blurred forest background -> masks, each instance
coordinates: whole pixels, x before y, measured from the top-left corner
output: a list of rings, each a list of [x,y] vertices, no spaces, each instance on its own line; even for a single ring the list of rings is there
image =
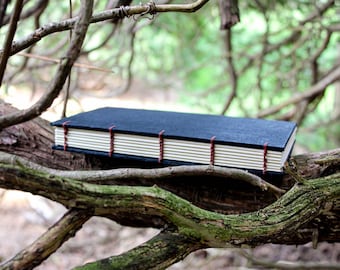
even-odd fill
[[[221,16],[223,12],[218,1],[211,1],[195,13],[167,13],[139,16],[95,23],[90,26],[83,50],[62,93],[52,106],[42,117],[51,121],[83,111],[105,106],[137,107],[142,108],[269,118],[297,121],[299,128],[295,153],[332,149],[340,147],[340,80],[331,77],[340,65],[340,1],[280,1],[258,0],[254,1],[239,1],[240,22],[229,30],[221,29]],[[73,31],[60,31],[52,34],[24,50],[9,58],[0,91],[1,98],[19,108],[26,108],[44,94],[70,40]],[[38,1],[26,1],[14,40],[21,46],[21,41],[28,38],[35,29],[76,16],[79,5],[78,1]],[[339,245],[325,245],[315,251],[307,244],[304,248],[286,247],[266,247],[254,251],[272,260],[299,260],[305,257],[306,261],[313,259],[340,263]],[[16,223],[26,227],[34,221],[42,227],[50,223],[59,213],[56,207],[41,201],[36,205],[30,196],[27,209],[15,199],[14,208],[9,210],[12,200],[3,191],[0,203],[0,214],[4,216],[23,209],[34,212],[22,216],[28,219]],[[96,234],[104,243],[118,245],[118,239],[124,230],[117,225],[96,224],[98,231],[88,228],[89,235]],[[237,251],[222,255],[224,265],[246,265],[247,259],[237,259]],[[12,0],[1,23],[0,38],[2,47],[7,33],[10,12],[14,4]],[[94,14],[116,6],[124,1],[96,1]],[[186,260],[207,262],[208,253],[200,252]],[[136,233],[148,238],[152,235],[152,231],[141,230]],[[41,269],[63,269],[67,263],[55,267],[43,265]],[[1,243],[6,237],[7,227],[0,230]],[[70,245],[65,253],[84,249]],[[154,3],[182,3],[182,1],[159,0]],[[0,248],[0,257],[7,257],[11,253]],[[210,269],[231,269],[226,266],[219,268],[215,265]],[[133,1],[131,5],[138,5],[139,1]],[[42,210],[42,205],[48,207],[47,211]],[[216,255],[219,251],[208,251]],[[274,256],[268,256],[270,250]],[[132,238],[137,238],[132,232]]]

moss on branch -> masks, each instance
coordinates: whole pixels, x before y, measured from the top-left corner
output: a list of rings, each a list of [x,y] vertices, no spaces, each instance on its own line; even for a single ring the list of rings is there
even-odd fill
[[[109,270],[131,269],[136,270],[149,269],[147,270],[156,269],[165,269],[169,266],[181,260],[192,252],[204,246],[195,240],[174,232],[165,231],[160,233],[147,242],[129,251],[117,256],[113,256],[74,268],[74,270]]]
[[[196,238],[206,245],[212,247],[219,247],[249,245],[254,246],[265,243],[284,243],[289,239],[296,237],[298,230],[306,224],[326,211],[338,211],[340,192],[340,173],[307,181],[302,185],[296,185],[278,200],[274,203],[259,211],[237,215],[225,215],[201,209],[193,205],[189,202],[175,195],[156,186],[150,187],[135,187],[92,184],[69,178],[57,176],[52,176],[43,170],[34,170],[22,164],[0,164],[0,187],[19,189],[43,196],[60,203],[69,208],[94,209],[94,215],[108,217],[123,224],[132,225],[141,224],[158,228],[168,226],[175,227],[179,233],[190,238]]]

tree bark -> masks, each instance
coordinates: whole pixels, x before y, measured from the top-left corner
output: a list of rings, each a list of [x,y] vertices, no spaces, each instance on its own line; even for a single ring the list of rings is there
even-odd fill
[[[66,241],[74,235],[91,216],[91,212],[84,210],[83,211],[70,209],[61,220],[54,225],[45,233],[36,240],[32,245],[18,253],[15,257],[1,265],[0,266],[0,270],[14,270],[12,269],[28,270],[33,269],[53,253]]]
[[[86,264],[86,265],[74,268],[74,270],[122,269],[126,269],[141,270],[146,269],[150,270],[155,269],[163,269],[181,260],[189,254],[197,249],[202,248],[202,244],[180,234],[172,232],[162,232],[146,243],[123,254],[113,257],[106,258],[98,261]]]

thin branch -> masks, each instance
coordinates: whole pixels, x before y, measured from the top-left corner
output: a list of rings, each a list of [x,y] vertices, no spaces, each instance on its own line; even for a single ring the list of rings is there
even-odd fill
[[[119,87],[117,89],[113,89],[105,96],[120,95],[126,92],[130,89],[132,82],[133,76],[132,67],[135,55],[135,41],[136,33],[134,30],[134,28],[137,23],[137,21],[135,21],[129,28],[129,34],[130,32],[129,38],[130,38],[128,46],[129,46],[129,51],[130,53],[126,69],[127,74],[125,79],[123,85]]]
[[[226,33],[225,41],[227,57],[228,71],[230,79],[231,85],[231,91],[228,97],[227,101],[226,101],[221,114],[223,115],[226,113],[235,97],[236,97],[238,84],[238,76],[237,72],[235,68],[233,56],[232,37],[232,30],[228,29]]]
[[[276,113],[288,106],[291,105],[298,103],[302,101],[310,98],[323,92],[324,92],[327,87],[328,86],[332,84],[340,78],[340,66],[334,68],[331,72],[308,89],[304,91],[301,93],[296,94],[290,98],[283,102],[279,104],[272,107],[268,108],[257,114],[257,117],[262,118]]]
[[[0,87],[2,84],[2,82],[5,71],[9,57],[10,57],[11,45],[17,28],[17,24],[21,13],[23,4],[23,0],[17,0],[14,7],[14,11],[11,18],[10,23],[9,29],[6,37],[3,51],[1,55],[0,62]]]
[[[0,187],[5,188],[18,189],[36,194],[58,202],[69,208],[93,209],[93,215],[107,217],[122,224],[132,226],[150,226],[156,228],[164,228],[169,226],[185,236],[198,238],[209,247],[217,247],[240,246],[244,244],[257,245],[269,242],[274,243],[295,243],[308,242],[312,239],[312,235],[297,230],[304,229],[312,220],[315,227],[315,218],[327,212],[331,217],[338,208],[336,203],[340,195],[340,173],[336,173],[326,177],[309,180],[303,185],[296,185],[275,202],[265,208],[255,212],[235,215],[226,215],[202,209],[175,195],[156,186],[151,187],[106,185],[92,184],[70,178],[53,176],[43,171],[30,169],[17,161],[16,165],[0,163]],[[329,221],[327,231],[331,225]]]
[[[297,170],[296,165],[294,162],[294,159],[289,160],[291,161],[285,163],[284,169],[296,182],[300,184],[303,184],[307,181],[295,170]]]
[[[328,0],[328,1],[319,7],[316,7],[314,12],[312,13],[302,21],[301,20],[300,25],[303,25],[318,18],[322,17],[325,12],[331,7],[335,5],[335,0]]]
[[[92,212],[88,209],[84,210],[75,209],[71,209],[56,223],[51,227],[33,243],[29,246],[21,251],[8,261],[0,265],[0,270],[30,270],[34,268],[39,265],[52,254],[65,242],[69,239],[73,237],[76,233],[88,219],[92,216]]]
[[[37,7],[37,9],[35,9],[36,13],[34,17],[34,23],[36,28],[39,28],[40,26],[40,20],[41,16],[47,7],[48,3],[48,0],[42,0]],[[9,84],[13,80],[16,75],[21,74],[24,69],[28,66],[29,58],[25,58],[23,62],[18,69],[9,76],[9,78],[7,78],[6,83]],[[27,49],[26,53],[30,53],[33,51],[34,45]],[[32,95],[35,93],[34,89],[33,87]]]
[[[43,61],[59,64],[60,62],[60,60],[58,59],[46,56],[29,53],[23,52],[21,52],[17,54],[28,58],[32,58],[37,59]],[[88,70],[93,70],[108,73],[113,73],[113,71],[109,69],[104,68],[92,65],[80,63],[75,62],[73,65],[74,67],[87,69]]]
[[[39,99],[34,105],[27,109],[12,114],[6,115],[0,117],[0,130],[9,126],[28,121],[38,116],[48,108],[50,107],[54,100],[59,94],[62,89],[66,79],[71,71],[71,69],[80,52],[82,45],[86,35],[89,23],[92,14],[92,10],[93,0],[89,1],[83,1],[82,4],[79,18],[75,27],[74,34],[71,41],[71,44],[64,58],[61,62],[58,70],[46,94]]]
[[[71,72],[70,72],[67,77],[66,81],[66,85],[63,103],[63,107],[61,117],[66,117],[67,106],[69,99],[70,94],[71,78]],[[71,18],[73,17],[73,13],[72,0],[69,0],[69,18]],[[69,34],[69,41],[73,40],[72,39],[72,29],[70,29]]]
[[[268,44],[267,48],[265,52],[266,54],[269,54],[275,51],[279,51],[279,49],[286,45],[292,44],[296,44],[297,41],[301,39],[302,35],[303,26],[308,23],[321,16],[333,5],[334,5],[335,1],[334,0],[330,0],[321,6],[317,8],[304,19],[305,20],[300,21],[298,26],[292,31],[290,35],[279,42],[278,43]],[[239,72],[239,73],[243,73],[254,64],[260,56],[258,56],[264,53],[264,52],[260,52],[259,54],[252,56],[248,56],[248,61]],[[332,31],[338,31],[337,27],[334,29],[331,27],[326,28]],[[276,33],[281,34],[282,33],[282,29],[281,29]]]
[[[7,7],[10,1],[11,0],[4,0],[0,1],[0,29],[3,24],[3,20],[4,22],[5,18]]]

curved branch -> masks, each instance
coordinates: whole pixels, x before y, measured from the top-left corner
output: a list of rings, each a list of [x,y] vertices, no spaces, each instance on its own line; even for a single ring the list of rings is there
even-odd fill
[[[105,185],[92,184],[70,178],[54,176],[45,172],[28,168],[22,164],[8,164],[0,163],[0,187],[5,188],[18,189],[40,195],[60,203],[68,208],[93,209],[94,215],[107,217],[122,224],[133,226],[151,226],[157,228],[171,227],[184,236],[196,238],[210,247],[217,247],[240,246],[244,244],[254,246],[265,243],[294,243],[309,242],[314,234],[304,227],[311,222],[319,222],[314,219],[324,214],[330,215],[327,227],[328,235],[334,241],[339,241],[336,227],[331,228],[329,220],[338,216],[340,195],[340,173],[336,173],[326,177],[309,180],[302,185],[296,185],[270,206],[255,212],[236,215],[226,215],[204,210],[177,196],[156,186],[150,187],[140,187]],[[316,239],[321,241],[325,239]]]
[[[32,119],[38,116],[48,108],[52,104],[54,100],[59,94],[62,89],[66,79],[70,72],[73,65],[79,54],[88,29],[89,21],[91,17],[92,13],[93,1],[83,1],[82,4],[79,18],[77,18],[77,22],[75,28],[74,34],[71,41],[71,44],[68,50],[64,59],[62,60],[58,70],[46,94],[36,103],[31,107],[27,109],[12,114],[6,115],[0,117],[0,130],[6,127],[27,121]]]
[[[74,171],[64,171],[52,169],[39,165],[14,155],[0,152],[0,162],[12,165],[20,164],[31,170],[38,170],[53,176],[59,177],[70,178],[83,181],[90,183],[108,184],[115,180],[142,179],[157,180],[155,179],[174,178],[180,176],[184,177],[195,176],[202,176],[221,177],[229,180],[242,181],[259,188],[263,191],[270,191],[278,197],[285,193],[285,191],[267,182],[260,177],[242,170],[209,165],[186,165],[151,169],[125,168],[108,170]]]

